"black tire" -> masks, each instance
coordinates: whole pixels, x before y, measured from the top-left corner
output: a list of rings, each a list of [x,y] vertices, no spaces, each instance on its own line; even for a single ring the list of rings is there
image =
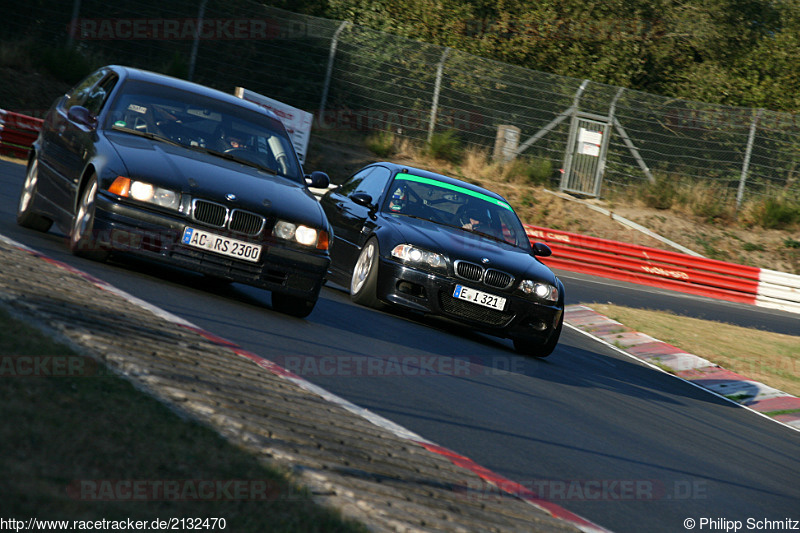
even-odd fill
[[[514,347],[517,352],[526,355],[538,358],[544,358],[550,355],[554,350],[558,343],[563,326],[563,311],[558,325],[548,341],[543,344],[521,339],[513,339]]]
[[[76,212],[70,230],[69,241],[70,249],[74,255],[96,261],[105,261],[109,255],[109,251],[104,248],[94,231],[95,211],[95,201],[98,185],[96,176],[91,176],[87,182],[81,193]]]
[[[373,238],[369,239],[362,249],[352,273],[350,287],[351,299],[354,303],[374,308],[378,308],[382,307],[382,303],[377,297],[377,288],[379,261],[379,249],[377,239]]]
[[[53,221],[30,210],[37,194],[38,174],[38,161],[34,156],[29,163],[26,174],[26,178],[20,196],[17,212],[16,220],[18,225],[38,231],[45,232],[49,230],[52,225]]]
[[[299,318],[305,318],[312,312],[316,304],[316,300],[312,301],[298,297],[280,293],[272,292],[272,306],[273,310],[292,316]]]

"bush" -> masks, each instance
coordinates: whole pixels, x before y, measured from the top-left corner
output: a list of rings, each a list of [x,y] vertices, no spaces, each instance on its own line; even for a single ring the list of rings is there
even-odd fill
[[[2,42],[0,45],[0,66],[25,70],[29,70],[32,68],[31,57],[31,53],[29,52],[30,44],[26,42]]]
[[[779,197],[769,197],[762,202],[760,208],[756,208],[756,223],[766,229],[786,229],[799,222],[800,222],[800,205],[795,201]]]
[[[71,85],[76,84],[93,71],[98,66],[74,48],[62,47],[40,47],[36,52],[33,59],[38,67],[46,71],[56,78]]]
[[[178,52],[174,52],[170,58],[170,60],[163,65],[159,71],[167,75],[183,79],[188,79],[189,75],[189,64],[184,55]]]
[[[505,173],[510,176],[518,176],[522,177],[525,183],[536,185],[549,185],[553,176],[553,167],[552,162],[548,159],[530,158],[532,159],[517,159],[512,162]]]
[[[454,130],[447,130],[441,133],[434,133],[427,145],[426,154],[434,158],[454,163],[458,163],[462,156],[462,152],[461,143]]]
[[[655,181],[641,188],[639,194],[640,198],[645,205],[649,207],[661,210],[670,209],[679,199],[679,189],[678,185],[672,177],[668,175],[660,175],[655,178]]]
[[[396,152],[395,145],[395,135],[388,131],[382,131],[367,137],[365,141],[366,147],[377,156],[384,158],[391,156]]]
[[[735,206],[728,199],[726,191],[714,186],[698,185],[692,189],[689,195],[689,206],[692,214],[702,218],[709,222],[731,220],[735,219]]]

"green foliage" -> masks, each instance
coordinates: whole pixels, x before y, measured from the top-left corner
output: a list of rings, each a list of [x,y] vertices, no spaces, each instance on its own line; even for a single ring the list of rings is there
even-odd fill
[[[753,223],[767,229],[787,229],[800,222],[800,203],[791,199],[779,197],[768,197],[751,208],[750,217]]]
[[[679,198],[679,187],[674,177],[663,174],[657,176],[654,182],[646,185],[639,189],[639,195],[644,204],[650,207],[663,210],[672,208]]]
[[[539,200],[536,197],[532,190],[528,189],[522,195],[520,199],[520,203],[524,206],[529,207],[533,207],[539,204]]]
[[[746,251],[750,252],[755,251],[765,251],[765,249],[764,245],[760,244],[745,242],[742,246],[743,250]]]
[[[31,68],[31,55],[28,43],[14,42],[0,42],[0,66],[5,67],[27,70]]]
[[[189,65],[184,55],[176,51],[173,54],[170,60],[160,71],[163,73],[173,77],[187,79],[189,72]]]
[[[793,238],[786,238],[784,241],[784,247],[789,248],[796,249],[800,249],[800,241],[792,239]]]
[[[553,164],[549,159],[535,158],[526,158],[524,159],[516,159],[511,163],[511,167],[507,173],[513,175],[521,176],[526,183],[536,185],[550,185],[550,181],[553,175]]]
[[[433,158],[451,162],[457,163],[461,160],[463,153],[461,142],[456,134],[455,130],[447,130],[440,133],[434,133],[431,138],[426,147],[425,153]]]
[[[698,0],[653,2],[640,0],[610,2],[574,0],[539,2],[532,0],[509,0],[502,3],[412,0],[404,2],[393,0],[330,0],[323,15],[387,32],[536,70],[671,96],[678,96],[707,102],[790,111],[800,109],[800,79],[797,75],[796,59],[800,53],[800,6],[795,2],[773,2],[769,0]]]
[[[693,188],[689,195],[689,206],[692,214],[702,218],[709,222],[725,221],[732,220],[735,216],[735,206],[728,199],[724,192],[717,187],[700,185]]]
[[[92,61],[75,48],[63,47],[45,47],[38,48],[32,58],[36,66],[44,70],[59,80],[73,85],[80,81],[100,65]]]
[[[391,156],[396,152],[395,143],[395,138],[394,134],[388,131],[381,131],[367,137],[365,141],[366,147],[377,156],[385,158]]]

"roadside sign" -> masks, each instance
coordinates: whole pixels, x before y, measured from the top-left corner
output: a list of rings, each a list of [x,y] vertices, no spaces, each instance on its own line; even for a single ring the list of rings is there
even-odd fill
[[[311,129],[313,120],[313,114],[291,106],[241,87],[236,87],[234,93],[235,96],[252,102],[262,106],[274,112],[284,124],[291,138],[301,164],[304,164],[310,138]]]

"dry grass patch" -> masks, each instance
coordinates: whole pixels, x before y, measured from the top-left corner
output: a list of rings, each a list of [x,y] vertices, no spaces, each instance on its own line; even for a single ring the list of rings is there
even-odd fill
[[[646,334],[754,380],[796,396],[800,396],[800,336],[787,335],[740,327],[725,323],[679,316],[669,312],[635,309],[608,304],[593,304],[586,304],[596,311],[622,323],[635,330]]]

